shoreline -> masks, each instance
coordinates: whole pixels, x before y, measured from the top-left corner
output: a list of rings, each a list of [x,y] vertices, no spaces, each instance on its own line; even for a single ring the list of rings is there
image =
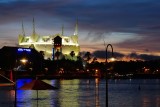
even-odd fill
[[[42,75],[32,76],[20,75],[16,77],[18,78],[17,79],[29,78],[36,79],[36,78],[39,79],[95,79],[93,78],[107,79],[107,77],[105,76],[100,77],[98,76],[94,76],[84,75],[86,76],[82,75],[77,75],[79,76],[75,75],[77,76],[71,75]],[[120,77],[108,77],[108,79],[160,79],[160,74],[134,74],[133,76],[127,77],[128,76]]]

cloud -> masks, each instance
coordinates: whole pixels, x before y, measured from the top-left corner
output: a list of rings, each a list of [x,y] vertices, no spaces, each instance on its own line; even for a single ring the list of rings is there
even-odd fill
[[[94,51],[92,54],[98,58],[104,58],[105,60],[106,56],[106,51],[102,50],[97,50],[98,51]],[[113,57],[120,58],[125,56],[126,55],[116,52],[114,52],[113,55]],[[112,52],[108,51],[107,54],[108,56],[106,57],[111,58],[112,56]]]
[[[17,41],[15,39],[11,38],[1,38],[0,41],[0,47],[2,48],[4,46],[17,46]]]
[[[57,19],[59,18],[73,24],[73,20],[77,17],[79,18],[81,29],[84,30],[94,31],[96,30],[101,31],[101,34],[107,31],[112,32],[120,32],[139,33],[139,32],[143,33],[148,32],[148,28],[150,31],[151,29],[155,31],[157,29],[153,29],[154,26],[158,26],[157,20],[158,21],[160,17],[159,12],[160,8],[160,4],[156,2],[149,0],[140,2],[136,0],[137,1],[126,1],[126,0],[119,2],[117,0],[109,1],[94,1],[89,0],[83,1],[79,0],[75,2],[74,0],[65,1],[61,0],[41,0],[37,1],[31,0],[25,0],[21,1],[17,0],[13,2],[13,0],[6,4],[2,3],[0,3],[0,19],[1,19],[0,23],[7,23],[11,21],[17,21],[24,18],[31,18],[34,16],[40,18],[44,20],[49,19],[52,21],[51,19]],[[149,26],[152,25],[152,27]]]
[[[20,33],[22,18],[24,22],[24,28],[31,31],[32,27],[32,18],[35,17],[36,23],[36,29],[37,33],[42,32],[56,33],[60,31],[62,23],[65,27],[68,32],[73,32],[76,18],[78,17],[79,23],[79,32],[83,35],[79,35],[80,41],[83,46],[85,45],[89,48],[97,50],[104,48],[103,43],[103,39],[105,38],[106,43],[112,43],[116,48],[123,49],[121,48],[128,50],[128,53],[130,53],[134,50],[139,54],[143,52],[157,52],[160,50],[159,46],[160,34],[160,20],[159,22],[160,16],[159,12],[160,10],[160,2],[157,0],[122,0],[120,3],[119,0],[84,0],[51,0],[0,0],[0,33],[0,37],[17,37],[19,31]],[[93,46],[87,46],[89,45],[95,45]]]
[[[132,59],[138,59],[147,61],[152,60],[156,60],[160,59],[160,56],[153,55],[141,54],[133,53],[128,54],[130,55],[126,55]]]
[[[152,55],[140,54],[142,55],[139,55],[140,58],[144,60],[156,60],[160,59],[160,56]]]
[[[126,55],[127,54],[123,54],[118,52],[114,52],[113,55],[113,57],[117,59],[118,60],[129,60],[127,59],[132,60],[146,60],[144,61],[152,60],[156,60],[160,59],[160,56],[152,55],[142,54],[138,54],[135,52],[131,53]],[[98,51],[94,51],[92,54],[98,58],[103,59],[105,59],[106,57],[106,51],[102,50],[96,50]],[[107,53],[108,57],[107,58],[111,58],[112,56],[112,54],[109,50]]]
[[[160,46],[159,48],[160,42],[159,44],[160,37],[156,36],[148,35],[149,36],[144,36],[140,39],[139,40],[133,39],[127,40],[120,43],[114,44],[115,46],[120,48],[122,47],[126,49],[130,49],[130,51],[134,50],[138,52],[138,53],[147,52],[153,52],[151,53],[158,52],[160,50]]]

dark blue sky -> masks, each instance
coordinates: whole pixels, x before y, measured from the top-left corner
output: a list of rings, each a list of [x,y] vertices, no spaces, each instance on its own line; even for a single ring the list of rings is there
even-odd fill
[[[35,18],[36,28],[36,33],[40,35],[50,35],[61,32],[61,26],[64,25],[64,35],[73,35],[75,23],[78,16],[79,28],[79,42],[81,46],[81,51],[87,50],[92,52],[95,51],[100,51],[104,50],[104,40],[108,44],[112,44],[115,52],[128,55],[132,53],[140,54],[155,55],[160,55],[159,48],[160,42],[160,0],[0,0],[0,46],[9,45],[13,45],[17,44],[18,33],[19,34],[22,32],[21,25],[23,19],[26,35],[30,35],[32,32],[32,21],[33,17]]]

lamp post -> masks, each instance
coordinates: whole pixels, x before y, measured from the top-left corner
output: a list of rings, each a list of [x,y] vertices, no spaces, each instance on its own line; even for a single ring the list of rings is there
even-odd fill
[[[108,48],[110,45],[112,52],[112,56],[111,61],[114,61],[115,60],[113,56],[113,48],[111,44],[106,44],[108,45],[103,44],[106,46],[106,55],[105,60],[106,60],[105,64],[107,65],[108,61],[108,56],[107,51],[108,53]],[[106,74],[106,94],[107,98],[106,96],[107,99],[106,104],[107,102],[106,107],[108,107],[108,81],[107,72]]]

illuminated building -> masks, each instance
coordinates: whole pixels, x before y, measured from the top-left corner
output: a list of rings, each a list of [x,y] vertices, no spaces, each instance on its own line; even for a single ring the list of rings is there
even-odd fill
[[[26,71],[29,71],[29,67],[30,69],[31,67],[32,71],[41,71],[42,67],[43,56],[37,51],[34,49],[27,48],[11,47],[5,46],[1,49],[0,50],[0,68],[7,71],[8,70],[13,70],[22,71],[22,69]]]
[[[72,60],[76,60],[77,57],[76,57],[79,53],[80,49],[78,41],[78,20],[76,23],[75,27],[75,31],[73,35],[68,36],[64,36],[63,33],[63,26],[62,28],[62,32],[57,34],[54,34],[46,36],[42,36],[38,35],[35,31],[35,27],[34,18],[33,21],[33,31],[31,35],[27,36],[26,36],[24,31],[23,22],[22,23],[22,34],[19,34],[18,41],[20,47],[29,48],[33,48],[40,52],[41,51],[43,51],[44,55],[45,60],[46,59],[50,58],[51,59],[56,59],[55,57],[55,53],[58,52],[62,53],[63,56],[67,59],[71,59],[70,56],[69,58],[71,52],[74,51],[75,55],[74,58],[72,57]],[[58,40],[54,38],[59,38],[59,40],[57,41]],[[62,57],[61,55],[60,58]]]

